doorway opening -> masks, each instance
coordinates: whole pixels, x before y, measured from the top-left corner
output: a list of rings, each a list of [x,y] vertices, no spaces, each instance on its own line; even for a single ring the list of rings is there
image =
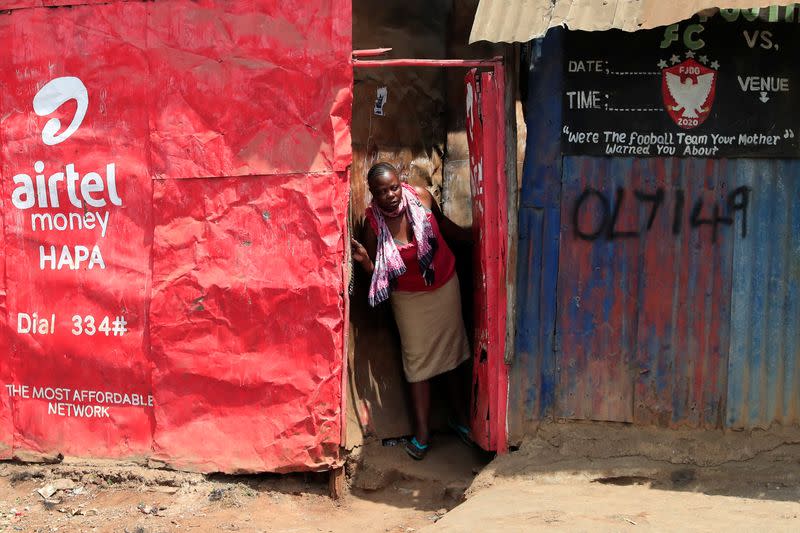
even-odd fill
[[[389,49],[355,51],[354,69],[380,69],[387,74],[356,93],[369,96],[353,102],[354,159],[351,175],[350,231],[358,240],[364,232],[364,213],[370,199],[365,174],[375,162],[393,163],[403,181],[428,189],[446,216],[461,227],[472,226],[472,243],[446,241],[456,257],[456,270],[461,286],[462,314],[471,345],[471,372],[466,372],[464,387],[468,401],[471,437],[484,451],[506,451],[505,417],[507,382],[505,359],[506,319],[507,196],[505,173],[505,74],[502,60],[376,59]],[[352,267],[349,308],[348,380],[345,400],[348,418],[346,441],[350,447],[371,438],[390,442],[413,433],[412,409],[402,364],[400,341],[390,305],[384,304],[372,309],[366,301],[371,277],[356,265]],[[410,107],[402,83],[422,83],[412,73],[425,69],[460,77],[459,95],[450,94],[449,101],[461,104],[463,131],[448,131],[443,149],[421,135],[417,150],[404,146],[397,150],[381,140],[403,134],[411,120],[425,126],[425,112]],[[432,430],[446,429],[447,409],[445,386],[435,378],[432,383]]]

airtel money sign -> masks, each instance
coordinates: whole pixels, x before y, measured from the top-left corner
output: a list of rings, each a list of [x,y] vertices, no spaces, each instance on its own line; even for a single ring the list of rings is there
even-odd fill
[[[8,358],[5,366],[0,365],[0,381],[14,413],[14,449],[46,450],[73,455],[88,453],[112,457],[146,453],[152,446],[152,413],[155,406],[145,339],[150,249],[152,187],[146,164],[147,116],[144,110],[144,82],[128,80],[122,91],[123,77],[104,67],[102,54],[90,54],[100,65],[85,57],[62,64],[55,52],[42,62],[22,58],[8,70],[3,97],[7,112],[0,121],[4,213],[2,246],[5,262],[4,308],[7,327]],[[19,13],[37,19],[38,11]]]
[[[22,211],[36,207],[45,212],[30,213],[30,231],[70,231],[100,227],[101,236],[105,237],[108,229],[109,213],[101,209],[109,205],[122,206],[116,183],[116,168],[114,162],[106,164],[104,169],[81,174],[74,163],[65,163],[54,172],[47,170],[44,161],[33,161],[33,173],[19,173],[13,176],[14,188],[11,199],[12,205]],[[58,118],[51,118],[43,127],[41,137],[45,145],[52,146],[65,142],[79,129],[85,117],[89,104],[88,90],[78,77],[59,77],[48,82],[38,91],[33,100],[33,111],[40,116],[48,116],[73,99],[77,104],[75,113],[69,125],[60,134],[61,122]],[[93,268],[106,269],[100,248],[96,245],[91,248],[81,245],[56,247],[42,244],[39,248],[39,268],[51,270]],[[68,212],[52,212],[63,206],[75,209]]]

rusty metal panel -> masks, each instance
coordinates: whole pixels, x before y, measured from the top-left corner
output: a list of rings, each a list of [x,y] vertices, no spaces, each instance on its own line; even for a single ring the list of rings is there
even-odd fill
[[[796,2],[781,0],[728,0],[724,2],[717,0],[686,0],[666,2],[662,0],[480,0],[470,36],[470,44],[479,41],[502,42],[524,42],[544,36],[550,28],[563,26],[573,30],[598,31],[613,29],[635,31],[669,25],[689,18],[703,10],[716,7],[722,4],[731,17],[741,12],[750,17],[764,7],[767,18],[782,16],[793,19],[798,15]]]
[[[727,425],[734,428],[765,427],[772,423],[797,424],[800,420],[800,214],[797,209],[800,201],[800,161],[753,161],[743,160],[729,163],[729,172],[737,182],[752,188],[749,232],[746,237],[738,236],[734,246],[730,353],[728,387]]]
[[[561,212],[562,228],[558,285],[557,322],[557,400],[556,417],[630,422],[633,416],[631,365],[636,351],[636,319],[639,288],[639,260],[641,242],[637,239],[607,239],[604,228],[610,223],[609,199],[617,191],[631,188],[638,179],[640,164],[621,159],[568,157],[564,159]],[[620,211],[623,219],[618,222],[626,228],[632,227],[634,213],[629,209]]]
[[[558,370],[557,417],[618,421],[669,426],[720,427],[724,418],[731,283],[731,261],[734,236],[742,233],[746,209],[744,190],[728,188],[727,162],[695,159],[648,159],[569,157],[564,160],[561,218],[562,222],[558,298]]]
[[[644,237],[640,262],[641,279],[638,316],[637,357],[634,378],[636,383],[634,417],[637,424],[656,424],[664,426],[721,427],[723,422],[728,350],[732,251],[733,240],[744,224],[744,210],[739,205],[742,193],[738,189],[730,190],[725,160],[659,159],[640,162],[645,168],[636,201],[641,211],[640,220]],[[657,211],[653,212],[657,201],[662,202]]]
[[[795,209],[800,197],[800,162],[758,160],[638,159],[567,157],[563,161],[555,355],[556,367],[554,413],[557,417],[631,422],[676,427],[765,427],[773,423],[797,424],[800,413],[800,255],[800,218]]]
[[[557,28],[545,40],[533,42],[527,114],[528,140],[521,195],[515,358],[510,377],[509,428],[512,440],[519,440],[540,418],[557,417],[628,421],[666,426],[747,428],[800,423],[800,216],[795,211],[800,199],[800,161],[749,160],[561,158],[562,30]],[[576,202],[587,188],[593,188],[577,214],[582,233],[598,234],[591,239],[575,237]],[[600,193],[608,204],[608,220],[620,205],[610,240]],[[660,198],[658,211],[652,215],[656,198]],[[619,236],[629,231],[637,236]]]

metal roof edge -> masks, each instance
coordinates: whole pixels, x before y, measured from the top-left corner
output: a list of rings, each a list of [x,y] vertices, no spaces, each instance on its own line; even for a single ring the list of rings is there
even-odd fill
[[[800,2],[781,0],[672,0],[668,1],[660,0],[480,0],[468,42],[486,41],[493,42],[525,42],[544,36],[551,27],[565,26],[572,30],[601,31],[612,29],[634,31],[668,25],[685,20],[704,10],[713,8],[728,9],[759,9],[764,7],[797,5],[798,14],[800,18]]]

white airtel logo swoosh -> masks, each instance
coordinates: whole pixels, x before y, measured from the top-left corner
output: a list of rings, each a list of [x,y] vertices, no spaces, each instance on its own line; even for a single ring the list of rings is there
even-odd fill
[[[88,107],[88,92],[82,81],[76,77],[60,77],[52,80],[46,84],[38,91],[33,100],[33,109],[38,116],[45,116],[51,114],[67,101],[74,99],[77,103],[77,108],[74,116],[68,127],[61,133],[56,135],[62,126],[59,118],[51,118],[45,125],[42,131],[42,141],[49,146],[56,145],[66,140],[78,130],[86,114]]]

